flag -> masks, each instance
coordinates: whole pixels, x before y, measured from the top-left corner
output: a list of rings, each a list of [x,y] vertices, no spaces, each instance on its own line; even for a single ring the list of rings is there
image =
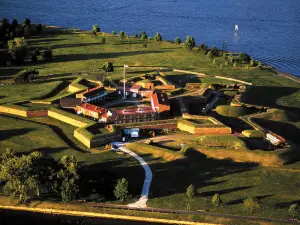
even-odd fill
[[[129,66],[125,64],[124,63],[124,68],[128,68]]]

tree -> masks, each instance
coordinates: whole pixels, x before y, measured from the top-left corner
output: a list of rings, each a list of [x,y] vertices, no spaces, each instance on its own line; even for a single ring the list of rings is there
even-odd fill
[[[100,26],[99,28],[98,24],[94,24],[96,25],[93,25],[93,31],[92,29],[93,32],[98,33],[100,32]]]
[[[15,31],[15,30],[18,25],[18,21],[15,19],[13,19],[11,26],[13,31]]]
[[[114,190],[114,194],[116,198],[122,201],[123,201],[128,198],[130,197],[130,195],[128,189],[128,181],[124,178],[118,180]]]
[[[249,197],[243,201],[243,204],[244,208],[250,210],[251,214],[253,210],[253,209],[258,208],[260,208],[260,204],[259,200],[254,197]]]
[[[121,43],[123,44],[125,37],[125,32],[124,31],[120,31],[119,36]]]
[[[106,72],[113,72],[114,71],[114,67],[112,62],[105,62],[107,63],[103,64],[102,69]]]
[[[222,202],[220,195],[218,193],[214,194],[214,195],[212,199],[212,202],[214,206],[219,206]]]
[[[162,37],[160,33],[156,33],[154,37],[154,40],[158,43],[162,42]]]
[[[22,38],[15,38],[12,40],[8,41],[7,45],[8,47],[8,52],[11,54],[13,62],[17,64],[21,64],[23,62],[25,55],[26,57],[27,49],[27,41],[26,41],[23,36]]]
[[[255,60],[251,60],[249,65],[251,66],[249,67],[255,67],[256,65],[256,64]]]
[[[116,35],[116,32],[114,31],[112,31],[112,35]]]
[[[140,36],[141,40],[145,40],[149,38],[148,37],[145,31],[142,31]]]
[[[135,32],[133,35],[134,38],[137,38],[138,36]]]
[[[299,208],[298,204],[294,204],[290,205],[290,206],[288,211],[291,216],[295,218],[299,216],[300,209]]]
[[[76,183],[79,178],[78,171],[78,164],[75,158],[75,157],[66,155],[62,157],[59,163],[60,170],[57,172],[55,185],[55,189],[58,194],[60,194],[62,201],[67,202],[71,201],[75,199],[79,191],[79,189]]]
[[[24,26],[26,26],[30,27],[31,23],[30,19],[28,18],[27,17],[23,23]]]
[[[213,49],[212,47],[211,52],[214,57],[219,55],[219,50],[215,47],[217,46],[213,46]]]
[[[182,42],[180,38],[178,37],[176,37],[175,42],[177,45],[180,45]]]
[[[190,51],[194,48],[196,44],[194,39],[195,38],[191,36],[187,36],[186,39],[185,44],[186,48]]]
[[[208,48],[205,44],[201,43],[199,46],[199,50],[203,52],[205,52],[207,49]]]
[[[48,49],[44,51],[43,55],[43,59],[46,61],[49,61],[53,59],[52,49],[50,48],[48,48]]]
[[[194,185],[192,184],[187,188],[186,193],[189,198],[192,198],[196,196],[197,195],[197,191]]]

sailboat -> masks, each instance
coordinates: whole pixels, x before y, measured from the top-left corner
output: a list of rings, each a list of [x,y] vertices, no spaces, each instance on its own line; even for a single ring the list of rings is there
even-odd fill
[[[235,25],[235,32],[238,32],[238,25]]]

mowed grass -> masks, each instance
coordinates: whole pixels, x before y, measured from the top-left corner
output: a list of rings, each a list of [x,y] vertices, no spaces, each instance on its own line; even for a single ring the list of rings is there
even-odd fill
[[[24,101],[40,97],[48,94],[60,84],[63,83],[60,81],[49,81],[51,82],[39,83],[26,84],[8,85],[0,86],[0,104],[9,103],[13,102]]]
[[[248,163],[237,163],[230,160],[219,160],[197,156],[195,154],[189,158],[166,163],[159,163],[155,162],[150,164],[153,174],[153,179],[151,189],[151,197],[148,205],[152,207],[171,208],[176,209],[205,210],[211,212],[267,217],[282,218],[290,218],[288,211],[289,205],[295,202],[299,202],[299,194],[298,181],[300,177],[300,173],[296,172],[278,171]],[[250,196],[258,198],[261,202],[261,208],[255,210],[251,213],[243,208],[243,200]],[[198,194],[195,198],[189,199],[186,194],[186,189],[191,183],[197,188]],[[223,202],[223,206],[217,207],[213,206],[211,201],[212,197],[215,193],[219,193]]]
[[[97,150],[96,153],[91,153],[74,138],[73,134],[75,127],[47,117],[21,118],[0,115],[0,154],[4,152],[7,147],[13,149],[18,153],[26,154],[35,151],[40,151],[50,155],[58,160],[65,155],[74,156],[81,166],[83,179],[95,180],[95,184],[100,185],[99,187],[87,181],[81,188],[87,197],[94,189],[106,198],[100,200],[115,203],[115,199],[113,197],[112,188],[115,184],[116,180],[123,177],[127,178],[130,184],[130,188],[133,198],[129,202],[133,202],[140,194],[144,177],[143,170],[139,163],[135,158],[125,155],[119,155],[112,151]],[[105,178],[105,184],[96,183],[103,178]]]

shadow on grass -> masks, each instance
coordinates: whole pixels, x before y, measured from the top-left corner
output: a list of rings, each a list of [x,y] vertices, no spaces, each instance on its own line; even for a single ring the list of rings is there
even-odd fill
[[[300,144],[299,133],[300,135],[300,128],[292,124],[288,123],[281,122],[277,121],[269,120],[261,118],[253,118],[253,122],[254,121],[263,127],[272,131],[277,134],[281,135],[282,137],[286,139],[294,142],[298,144]]]
[[[146,51],[142,51],[124,52],[116,52],[106,53],[86,54],[76,54],[60,55],[54,56],[54,60],[48,63],[64,62],[75,61],[89,60],[96,59],[115,58],[125,56],[129,57],[132,56],[148,54],[155,53],[163,53],[168,51],[166,50],[150,51],[144,50]]]
[[[276,208],[284,209],[285,208],[289,208],[290,206],[290,205],[294,204],[298,204],[299,205],[300,204],[300,200],[293,200],[295,201],[286,202],[278,203],[276,204]]]
[[[17,68],[9,67],[1,68],[0,66],[0,80],[3,79],[8,79],[6,78],[14,75],[21,71],[21,69]]]
[[[279,105],[277,102],[281,97],[288,96],[297,92],[300,90],[300,88],[286,87],[281,87],[259,86],[252,86],[242,97],[242,102],[264,106],[265,106],[282,109],[284,110],[288,110],[299,113],[300,115],[300,109],[296,107],[288,106],[290,107]]]
[[[1,115],[1,116],[9,118],[13,118],[19,120],[33,123],[41,125],[45,125],[49,127],[52,131],[58,135],[61,139],[63,141],[71,148],[77,151],[84,153],[86,153],[86,151],[85,151],[76,144],[78,143],[73,142],[65,133],[60,127],[47,123],[39,122],[31,120],[24,119],[20,117],[15,116]],[[19,135],[18,133],[17,135]]]
[[[42,152],[48,155],[50,155],[62,152],[63,151],[69,149],[66,147],[58,147],[54,148],[50,147],[45,147],[41,148],[33,149],[32,152],[35,151]]]
[[[33,40],[32,38],[28,40],[28,44],[29,46],[34,45],[39,45],[43,43],[47,43],[45,44],[52,42],[54,42],[58,41],[56,42],[67,40],[65,39],[61,39],[49,38],[49,36],[41,36],[39,37],[35,37]],[[41,47],[45,47],[43,46],[34,46],[39,48]],[[55,37],[54,35],[53,37]]]
[[[240,198],[242,199],[238,199],[227,202],[226,205],[232,205],[243,204],[243,201],[247,198]],[[264,195],[260,196],[252,196],[261,201],[262,199],[267,198],[272,196],[274,195]]]
[[[23,135],[24,135],[36,129],[28,128],[21,128],[19,129],[2,130],[0,130],[0,141],[3,141],[12,137]],[[1,116],[3,116],[2,114]]]
[[[254,186],[247,186],[243,187],[240,187],[225,189],[213,191],[199,193],[199,195],[197,196],[206,197],[210,196],[210,197],[217,193],[220,194],[225,194],[233,192],[238,191],[249,189],[253,187]]]
[[[175,161],[156,164],[151,164],[150,166],[152,170],[154,178],[151,187],[151,198],[163,197],[166,196],[186,192],[186,188],[191,184],[195,185],[196,188],[201,188],[210,185],[214,185],[225,182],[225,181],[214,183],[213,179],[222,177],[231,174],[239,173],[251,170],[259,164],[253,163],[238,163],[228,159],[221,160],[209,158],[197,151],[189,150],[187,153],[185,158],[176,160]],[[220,193],[227,193],[247,189],[251,187],[240,187],[231,189],[219,190]],[[199,196],[210,196],[217,192],[199,192]]]

